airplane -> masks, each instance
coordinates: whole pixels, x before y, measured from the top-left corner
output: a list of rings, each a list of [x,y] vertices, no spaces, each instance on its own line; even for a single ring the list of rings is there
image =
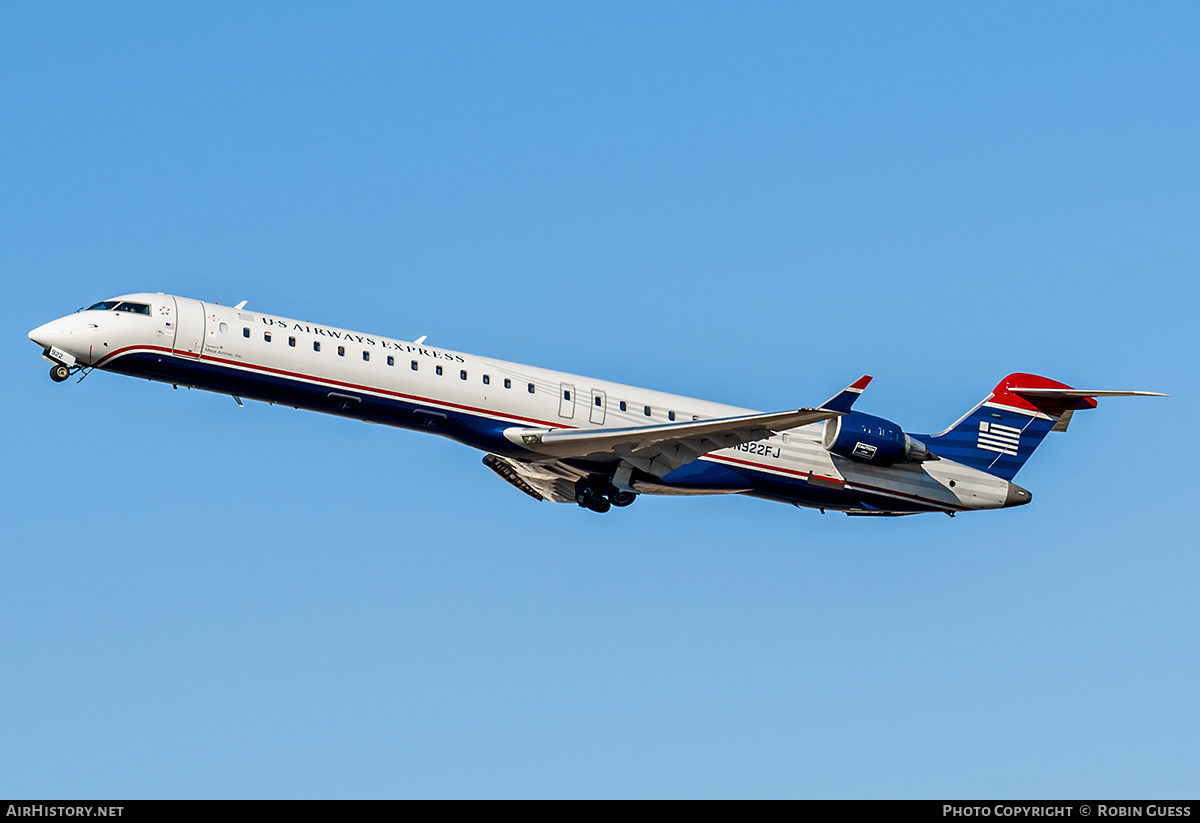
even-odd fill
[[[1066,430],[1074,411],[1096,407],[1097,396],[1166,396],[1144,391],[1081,390],[1034,374],[1010,373],[978,404],[939,434],[910,434],[891,421],[851,408],[873,378],[865,375],[817,406],[768,413],[454,351],[425,343],[425,336],[411,342],[247,310],[246,301],[230,306],[160,293],[135,293],[104,300],[31,330],[28,337],[41,347],[55,383],[98,369],[232,396],[240,407],[244,398],[442,435],[485,452],[484,465],[533,499],[576,504],[597,513],[629,505],[640,495],[738,494],[858,516],[896,516],[930,512],[955,513],[1016,507],[1030,503],[1032,495],[1012,479],[1049,432]]]

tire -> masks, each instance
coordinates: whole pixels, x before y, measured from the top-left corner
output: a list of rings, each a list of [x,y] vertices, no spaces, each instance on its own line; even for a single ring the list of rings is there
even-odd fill
[[[611,506],[610,502],[604,498],[596,497],[591,497],[585,504],[586,508],[599,513],[604,513],[609,511]]]
[[[635,493],[627,491],[614,489],[609,495],[609,499],[613,506],[624,507],[633,503],[637,496]]]

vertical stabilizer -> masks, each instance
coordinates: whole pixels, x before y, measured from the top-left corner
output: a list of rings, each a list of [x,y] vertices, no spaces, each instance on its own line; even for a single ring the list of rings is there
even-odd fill
[[[1022,373],[1014,373],[1004,378],[983,401],[946,430],[936,435],[920,436],[934,454],[984,471],[1010,481],[1051,429],[1063,430],[1073,410],[1096,407],[1096,401],[1082,392],[1048,378]]]

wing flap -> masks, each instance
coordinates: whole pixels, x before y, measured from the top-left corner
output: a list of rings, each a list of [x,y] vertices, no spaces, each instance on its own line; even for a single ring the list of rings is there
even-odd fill
[[[553,462],[537,463],[530,463],[499,456],[494,454],[486,454],[483,459],[483,463],[512,485],[537,500],[549,500],[554,502],[575,503],[575,482],[584,474]]]

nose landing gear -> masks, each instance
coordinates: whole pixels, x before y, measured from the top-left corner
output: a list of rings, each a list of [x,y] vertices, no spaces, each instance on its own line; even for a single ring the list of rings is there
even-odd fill
[[[616,488],[607,477],[600,475],[593,475],[585,480],[581,480],[576,483],[576,501],[580,506],[599,513],[608,512],[612,506],[623,507],[630,505],[637,497],[637,493]]]
[[[59,383],[68,380],[71,376],[82,372],[84,374],[80,378],[80,382],[92,369],[78,364],[71,366],[61,363],[54,363],[50,370],[50,377],[54,382]]]

